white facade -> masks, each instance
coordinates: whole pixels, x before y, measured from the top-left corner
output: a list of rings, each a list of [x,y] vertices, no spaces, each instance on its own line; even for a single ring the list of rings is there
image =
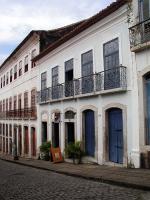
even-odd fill
[[[56,100],[48,98],[46,103],[42,103],[38,105],[39,115],[39,121],[47,121],[48,139],[53,142],[53,129],[52,125],[53,121],[53,113],[60,113],[59,130],[59,145],[61,148],[62,153],[64,153],[66,136],[66,124],[69,120],[65,118],[65,111],[71,110],[75,113],[75,117],[72,122],[74,122],[74,128],[75,140],[85,143],[84,138],[83,122],[84,118],[83,112],[86,110],[90,110],[94,111],[95,123],[95,147],[94,156],[87,156],[85,159],[89,161],[93,161],[100,164],[105,164],[116,165],[115,162],[111,162],[109,159],[108,135],[107,118],[107,110],[113,108],[118,108],[122,111],[123,129],[123,161],[121,165],[125,166],[129,163],[133,163],[135,167],[139,167],[139,145],[138,126],[139,122],[137,117],[138,113],[138,95],[136,75],[136,69],[134,65],[132,65],[132,54],[130,50],[129,35],[127,20],[127,5],[124,5],[115,12],[92,26],[60,46],[39,60],[37,63],[39,71],[38,80],[38,91],[41,91],[41,74],[46,71],[47,75],[47,87],[52,87],[52,68],[58,65],[58,83],[60,84],[65,82],[65,62],[71,59],[74,61],[73,67],[74,79],[82,78],[81,69],[81,56],[82,54],[91,50],[93,51],[93,74],[104,71],[104,64],[103,45],[108,42],[116,38],[119,40],[119,64],[126,67],[127,75],[127,89],[121,88],[111,88],[109,91],[104,89],[98,92],[91,92],[91,94],[82,94],[69,98],[63,97]],[[39,127],[41,134],[42,132],[41,126]]]
[[[1,141],[1,149],[3,153],[12,153],[12,147],[15,142],[18,150],[18,154],[22,156],[31,157],[35,157],[37,153],[33,152],[33,148],[35,148],[34,151],[37,150],[37,145],[32,146],[33,140],[31,133],[34,128],[34,134],[37,134],[37,124],[36,109],[36,105],[34,104],[34,100],[36,96],[37,80],[37,68],[32,66],[31,58],[39,53],[39,35],[33,34],[16,52],[13,56],[9,58],[1,68],[0,71],[1,88],[0,91],[1,113],[1,117],[0,121],[1,129],[0,135]],[[31,101],[31,93],[34,89],[34,95]],[[28,140],[27,145],[25,140]],[[12,78],[10,77],[12,72]],[[8,81],[6,80],[8,75]],[[24,132],[26,128],[27,132]],[[26,101],[25,98],[25,93],[26,95]]]
[[[147,154],[150,150],[150,144],[149,123],[149,104],[150,106],[149,97],[149,90],[150,92],[148,85],[149,81],[150,65],[150,1],[148,0],[139,1],[133,0],[131,10],[132,10],[131,14],[130,33],[131,47],[133,62],[134,67],[135,65],[136,71],[136,75],[135,73],[137,84],[138,82],[138,97],[139,113],[138,115],[139,125],[138,129],[139,137],[140,153],[144,153],[145,158],[141,159],[141,164],[141,165],[145,165],[147,168],[147,162],[149,162],[145,159],[149,156]],[[144,162],[146,164],[142,164]]]
[[[138,1],[134,0],[130,3],[118,1],[98,14],[86,21],[77,23],[75,27],[71,25],[72,29],[69,35],[64,35],[65,28],[61,29],[63,37],[53,41],[45,51],[41,53],[39,37],[36,35],[28,39],[22,47],[4,64],[0,70],[0,111],[1,115],[0,122],[0,150],[4,153],[11,153],[12,146],[6,144],[11,139],[12,144],[15,140],[20,156],[37,157],[39,152],[39,147],[43,142],[50,141],[54,147],[59,146],[65,158],[64,151],[69,142],[81,141],[82,147],[85,152],[83,162],[92,162],[117,166],[140,167],[141,153],[147,153],[150,149],[150,133],[146,131],[150,126],[146,125],[150,122],[149,94],[150,86],[148,89],[150,66],[150,51],[149,18],[145,20],[141,10],[148,7],[139,5]],[[29,109],[29,117],[24,116],[27,108],[32,108],[32,103],[36,104],[33,117]],[[23,114],[15,116],[14,111],[20,109],[20,97],[21,99],[21,111],[23,108]],[[33,101],[37,98],[30,95],[33,90],[38,91],[37,95],[38,105]],[[38,56],[33,60],[37,62],[35,68],[31,61],[33,53],[35,57],[35,52]],[[19,78],[19,64],[22,59],[22,74]],[[13,79],[10,84],[10,70],[13,69]],[[27,60],[28,55],[28,71],[24,72]],[[140,24],[141,28],[140,31],[146,31],[141,34],[137,28]],[[10,110],[9,100],[12,96],[12,104]],[[9,73],[9,81],[6,85],[6,78]],[[17,77],[14,81],[15,71],[17,71]],[[10,135],[10,127],[6,125],[12,125],[12,130]],[[26,92],[28,92],[28,104],[26,98]],[[142,0],[144,1],[150,5],[150,1]],[[21,126],[21,136],[18,134]],[[143,41],[143,35],[147,37]],[[102,12],[107,13],[105,17]],[[53,39],[53,30],[51,39]],[[17,102],[15,106],[14,99]],[[94,24],[92,21],[97,20]],[[91,23],[90,27],[87,23]]]

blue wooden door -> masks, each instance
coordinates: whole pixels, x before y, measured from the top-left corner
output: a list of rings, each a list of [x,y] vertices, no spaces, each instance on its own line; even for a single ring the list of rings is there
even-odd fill
[[[95,151],[95,125],[94,112],[92,110],[88,110],[84,112],[85,118],[85,151],[86,155],[94,157]]]
[[[116,109],[112,109],[108,112],[108,116],[109,140],[109,160],[113,162],[122,164],[123,162],[123,128],[122,111],[120,109],[114,108]]]
[[[145,110],[147,110],[146,123],[146,144],[149,145],[150,143],[150,78],[147,78],[146,83],[146,100],[147,106],[146,104],[147,109]]]

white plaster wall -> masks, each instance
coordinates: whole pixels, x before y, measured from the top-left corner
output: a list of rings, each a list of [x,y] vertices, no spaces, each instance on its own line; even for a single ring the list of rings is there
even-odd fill
[[[138,126],[134,128],[139,132],[139,135],[135,136],[137,135],[134,136],[135,140],[139,137],[140,148],[140,152],[146,152],[147,150],[150,151],[150,145],[145,145],[145,112],[146,108],[145,101],[145,92],[143,81],[143,77],[146,73],[150,72],[150,49],[148,48],[143,49],[145,50],[141,50],[135,53],[132,53],[132,56],[133,66],[135,70],[134,75],[134,79],[136,89],[133,94],[135,98],[133,98],[133,102],[137,101],[135,102],[137,103],[132,105],[135,107],[137,107],[138,111],[138,118],[135,118],[136,122],[138,125]],[[132,20],[132,24],[131,22],[130,26],[135,25],[139,23],[139,9],[138,2],[137,0],[133,0],[132,3],[133,7]],[[137,148],[135,144],[134,145],[135,153]],[[133,117],[135,117],[134,114]]]
[[[37,36],[33,36],[22,46],[20,50],[18,50],[16,54],[6,63],[0,71],[0,78],[4,76],[5,73],[5,77],[8,71],[10,76],[10,70],[13,69],[14,71],[14,66],[17,65],[17,78],[18,79],[14,80],[14,72],[13,74],[13,78],[12,82],[7,85],[6,85],[2,88],[0,88],[0,101],[12,97],[12,110],[13,108],[13,97],[17,95],[17,109],[18,107],[18,95],[22,94],[22,108],[24,108],[24,92],[28,90],[28,107],[31,107],[31,90],[35,88],[37,88],[37,79],[38,71],[37,67],[31,68],[31,54],[32,50],[36,49],[37,54],[39,54],[39,39]],[[0,123],[11,124],[16,124],[24,126],[28,126],[29,130],[29,139],[30,137],[30,133],[31,127],[35,127],[36,129],[37,138],[39,137],[38,135],[37,120],[0,120]],[[28,55],[28,72],[24,73],[24,60],[27,55]],[[19,78],[19,63],[22,59],[22,74]],[[10,77],[9,75],[9,79],[10,81]],[[5,105],[6,107],[6,103],[5,101]]]
[[[139,153],[138,121],[138,102],[134,100],[138,94],[137,91],[137,82],[135,68],[132,64],[132,55],[130,51],[129,34],[127,21],[126,14],[126,8],[124,5],[123,7],[108,17],[94,25],[85,31],[81,33],[56,49],[47,55],[38,62],[39,75],[38,78],[38,90],[40,90],[41,81],[40,79],[41,73],[47,71],[47,86],[50,87],[51,85],[51,69],[58,65],[59,67],[59,83],[64,83],[64,62],[72,58],[74,59],[74,78],[81,78],[81,54],[89,50],[93,50],[94,69],[94,73],[99,72],[104,70],[103,57],[103,44],[117,37],[119,38],[120,58],[120,64],[127,67],[127,74],[128,88],[126,93],[117,93],[104,95],[100,95],[96,97],[90,97],[81,99],[65,101],[43,105],[39,105],[39,114],[45,111],[46,113],[48,110],[49,120],[49,133],[51,136],[51,121],[50,119],[51,111],[55,109],[59,109],[63,114],[63,110],[69,107],[72,107],[77,110],[77,139],[81,138],[81,128],[80,112],[83,107],[91,105],[96,107],[98,111],[98,150],[97,148],[98,157],[96,158],[98,163],[102,164],[104,163],[103,156],[104,152],[103,151],[103,139],[104,135],[103,126],[103,120],[102,109],[106,106],[113,103],[116,104],[116,103],[121,104],[127,107],[127,149],[128,159],[132,159],[136,167],[140,166],[139,165],[139,160],[134,154],[132,158],[132,154],[135,150]],[[61,148],[62,152],[64,150],[64,146],[62,145]],[[63,136],[60,140],[64,140]],[[61,133],[62,135],[65,133]],[[60,144],[64,144],[63,142]]]

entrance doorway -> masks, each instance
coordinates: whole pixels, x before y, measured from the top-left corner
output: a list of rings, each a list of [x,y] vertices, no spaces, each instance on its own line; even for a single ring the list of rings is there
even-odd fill
[[[74,127],[75,129],[74,124],[73,122],[67,122],[66,125],[66,145],[71,144],[69,143],[74,143],[75,141],[75,134]]]
[[[108,111],[108,119],[109,141],[109,159],[112,163],[113,162],[121,164],[123,163],[123,123],[122,114],[122,110],[118,108],[113,108]]]
[[[90,110],[86,110],[83,112],[84,122],[83,126],[84,128],[84,135],[85,151],[86,155],[89,156],[94,157],[95,155],[95,122],[94,111]]]
[[[31,127],[31,154],[33,157],[36,156],[36,135],[35,128],[33,127]]]
[[[21,155],[22,153],[22,128],[23,127],[19,126],[18,133],[18,154]]]
[[[59,147],[59,123],[57,123],[53,122],[52,125],[52,146],[55,148]]]
[[[16,146],[17,146],[17,129],[15,125],[14,128],[14,141],[13,141]]]
[[[42,122],[42,143],[47,142],[47,122]]]
[[[28,127],[26,126],[24,126],[24,154],[28,154],[29,152],[29,136]]]

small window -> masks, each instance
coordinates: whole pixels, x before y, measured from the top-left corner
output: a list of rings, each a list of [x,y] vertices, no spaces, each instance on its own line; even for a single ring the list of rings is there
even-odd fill
[[[14,70],[14,80],[17,79],[17,65],[15,65]]]
[[[5,76],[4,74],[3,81],[3,88],[5,85]]]
[[[9,82],[9,72],[7,72],[6,77],[6,84],[10,83]]]
[[[27,72],[28,70],[28,56],[25,57],[24,68],[24,72]]]
[[[72,111],[67,111],[65,114],[65,119],[74,119],[75,115],[76,114]]]
[[[12,81],[13,69],[11,69],[10,72],[10,84]]]
[[[19,76],[23,75],[22,74],[22,61],[20,61],[19,64]]]
[[[1,89],[3,86],[3,78],[1,76]]]

